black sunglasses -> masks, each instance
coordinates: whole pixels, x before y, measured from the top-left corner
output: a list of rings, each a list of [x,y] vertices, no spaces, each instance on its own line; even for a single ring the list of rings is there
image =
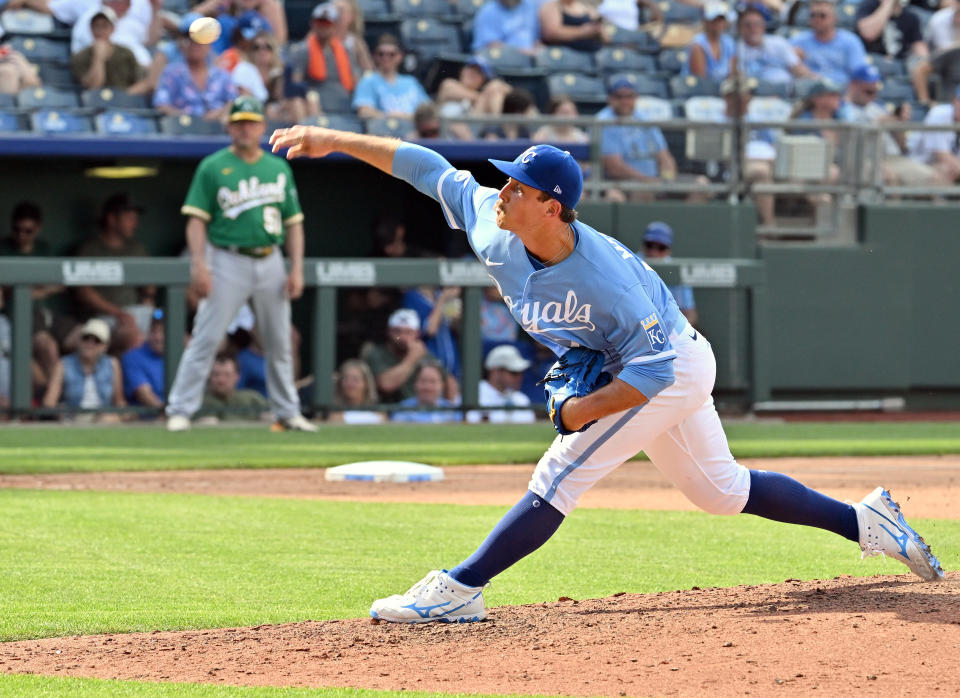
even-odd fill
[[[86,334],[81,336],[81,341],[91,341],[98,344],[103,344],[102,340],[98,337],[94,335],[90,334]]]
[[[669,249],[669,247],[660,243],[652,242],[644,242],[644,248],[651,249],[659,251],[664,251]]]
[[[826,18],[828,17],[828,13],[824,12],[812,12],[809,14],[810,18]]]
[[[268,43],[253,43],[253,50],[268,50],[272,51],[273,47]]]

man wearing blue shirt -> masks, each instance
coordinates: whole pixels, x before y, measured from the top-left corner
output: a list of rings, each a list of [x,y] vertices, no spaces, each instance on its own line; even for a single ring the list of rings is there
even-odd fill
[[[847,30],[837,27],[835,6],[832,0],[816,0],[811,4],[809,13],[811,30],[803,33],[794,38],[792,42],[800,54],[805,65],[814,73],[820,76],[829,78],[841,86],[845,86],[856,69],[867,62],[866,52],[863,44],[859,37]]]
[[[602,159],[606,176],[611,179],[651,182],[660,179],[673,179],[676,174],[676,162],[668,150],[666,141],[660,129],[655,127],[623,126],[605,126],[602,133]],[[603,121],[613,121],[617,119],[639,119],[643,116],[635,109],[637,94],[634,84],[626,78],[620,78],[612,81],[608,87],[608,106],[597,112],[596,119]]]
[[[164,345],[165,337],[162,311],[156,310],[151,320],[146,342],[124,353],[121,360],[125,397],[130,404],[137,404],[158,409],[163,407],[165,396]]]
[[[403,59],[403,52],[397,38],[389,34],[384,34],[379,38],[373,54],[376,70],[369,73],[360,80],[354,92],[353,105],[359,117],[363,119],[390,116],[401,118],[412,118],[415,109],[422,103],[429,101],[429,97],[418,81],[412,76],[398,73],[398,69]]]
[[[505,44],[531,54],[536,48],[539,38],[539,23],[537,11],[539,4],[531,0],[488,0],[475,14],[474,23],[472,50],[477,53],[485,48]]]
[[[560,434],[541,457],[525,493],[471,556],[448,571],[432,571],[406,593],[375,600],[370,616],[392,622],[471,622],[486,618],[483,589],[490,579],[542,546],[557,530],[588,488],[641,450],[695,504],[714,515],[747,513],[775,520],[823,528],[859,543],[864,553],[893,556],[928,581],[944,579],[940,564],[905,520],[888,492],[879,487],[857,504],[846,504],[822,495],[781,474],[744,468],[733,459],[711,396],[717,365],[709,342],[685,319],[664,283],[646,263],[614,239],[577,220],[576,206],[582,191],[582,172],[570,153],[548,145],[531,146],[512,161],[490,161],[507,179],[500,190],[480,185],[469,171],[455,169],[444,157],[424,147],[391,139],[310,127],[276,130],[271,139],[274,149],[288,148],[287,158],[343,152],[407,182],[439,203],[449,227],[465,231],[470,245],[517,322],[535,339],[561,358],[574,348],[596,351],[610,381],[586,394],[552,404],[554,424]]]

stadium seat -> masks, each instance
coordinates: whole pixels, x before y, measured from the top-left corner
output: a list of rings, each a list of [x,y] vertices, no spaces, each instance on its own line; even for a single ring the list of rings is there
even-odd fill
[[[755,97],[777,97],[783,99],[789,99],[793,94],[793,82],[778,82],[758,81],[755,89],[753,93]]]
[[[68,109],[79,107],[79,103],[76,93],[72,91],[41,87],[27,88],[18,93],[17,98],[18,107],[25,109],[49,108]]]
[[[71,90],[78,88],[79,84],[75,80],[69,65],[53,62],[38,62],[39,72],[43,85],[48,87]]]
[[[672,76],[680,73],[690,57],[687,49],[664,49],[658,56],[658,62],[660,70]]]
[[[791,116],[793,107],[789,102],[774,96],[766,97],[754,97],[750,102],[747,109],[748,118],[753,121],[766,122],[788,121]]]
[[[902,102],[907,101],[911,102],[915,101],[916,97],[911,83],[892,79],[882,82],[880,88],[877,98],[882,101]]]
[[[339,130],[360,133],[364,133],[364,126],[362,121],[354,116],[343,114],[325,114],[301,122],[307,125],[312,125]]]
[[[47,61],[68,64],[70,59],[70,44],[66,41],[59,41],[43,37],[31,37],[15,36],[10,42],[11,47],[23,54],[30,62],[40,62]]]
[[[719,94],[719,87],[716,82],[703,78],[699,78],[693,75],[681,76],[677,75],[670,79],[669,84],[671,97],[678,99],[684,99],[695,96],[714,96]]]
[[[135,136],[150,135],[158,133],[158,129],[156,121],[153,117],[116,110],[109,110],[95,116],[94,120],[97,132],[101,134],[113,136]]]
[[[224,134],[224,128],[219,122],[206,120],[199,118],[194,118],[187,115],[167,115],[160,118],[160,133],[175,135],[213,136]]]
[[[19,9],[15,10],[8,10],[0,14],[0,26],[5,34],[12,35],[36,35],[45,36],[53,34],[55,30],[55,22],[51,15],[44,14],[28,9]]]
[[[650,34],[646,32],[638,30],[629,30],[623,29],[615,25],[605,25],[604,30],[608,44],[616,46],[625,46],[644,53],[656,54],[660,49],[659,42]]]
[[[17,103],[16,99],[16,95],[0,93],[0,109],[12,109],[16,108]]]
[[[462,53],[461,37],[457,27],[428,17],[423,17],[414,19],[405,19],[400,26],[400,39],[406,49],[415,52],[422,61],[427,61],[441,54],[457,54]]]
[[[526,69],[533,67],[533,61],[532,57],[511,46],[505,45],[483,47],[477,54],[487,59],[496,72],[503,70]]]
[[[366,20],[372,17],[392,16],[393,14],[388,0],[358,0],[358,7]]]
[[[639,73],[632,73],[629,72],[613,74],[607,78],[606,84],[611,84],[615,81],[621,79],[625,79],[632,83],[638,94],[643,95],[654,96],[665,99],[669,98],[669,92],[666,81],[658,78]]]
[[[393,117],[369,118],[366,123],[366,132],[373,135],[401,138],[406,138],[414,128],[412,120]]]
[[[353,113],[352,102],[352,97],[339,82],[328,80],[308,89],[308,98],[311,94],[315,94],[324,113],[350,114]]]
[[[684,117],[689,120],[696,121],[714,121],[721,122],[725,120],[725,111],[726,105],[725,100],[719,97],[707,96],[697,96],[686,99],[682,104]]]
[[[901,77],[907,75],[905,63],[900,59],[874,54],[868,54],[868,62],[875,66],[880,73],[884,80],[893,77]]]
[[[452,5],[446,0],[392,0],[392,6],[393,12],[405,18],[430,17],[438,19],[451,17],[452,11]]]
[[[534,65],[551,73],[556,72],[576,72],[590,74],[596,72],[592,54],[562,46],[548,46],[541,49],[535,54]]]
[[[616,72],[653,73],[657,71],[657,64],[655,58],[626,47],[604,47],[595,54],[594,59],[599,72],[608,76]]]
[[[578,73],[566,72],[547,76],[548,92],[551,98],[556,96],[563,95],[569,96],[579,106],[583,105],[587,108],[580,110],[591,114],[591,105],[605,105],[607,100],[605,87],[602,79]]]
[[[688,5],[671,0],[661,0],[658,4],[664,15],[664,19],[668,24],[672,23],[695,24],[702,20],[700,7],[693,5]]]
[[[836,11],[837,25],[839,27],[856,33],[856,18],[857,6],[850,4],[845,4],[838,7]]]
[[[670,102],[662,98],[650,96],[638,96],[635,102],[634,110],[643,119],[651,121],[666,121],[674,118],[674,109]]]
[[[87,90],[80,93],[81,106],[93,109],[151,110],[150,99],[145,95],[130,95],[123,91],[118,91],[108,88],[96,90]]]
[[[62,134],[76,134],[91,133],[93,129],[89,117],[74,113],[59,111],[55,109],[42,109],[30,114],[31,125],[34,132],[51,135]]]
[[[5,133],[18,132],[26,130],[25,125],[25,118],[21,114],[5,111],[0,111],[0,133]]]
[[[456,14],[462,18],[472,18],[483,4],[484,4],[486,0],[457,0],[456,5]]]

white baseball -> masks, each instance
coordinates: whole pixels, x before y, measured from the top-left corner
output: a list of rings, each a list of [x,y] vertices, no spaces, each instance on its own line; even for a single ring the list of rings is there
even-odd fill
[[[217,40],[221,32],[221,27],[218,21],[211,17],[202,17],[193,21],[189,28],[189,33],[192,40],[200,44],[209,44]]]

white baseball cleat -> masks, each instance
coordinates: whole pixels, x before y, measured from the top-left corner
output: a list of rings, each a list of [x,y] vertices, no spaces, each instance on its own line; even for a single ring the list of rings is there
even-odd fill
[[[486,610],[482,594],[482,587],[468,587],[452,579],[446,571],[433,570],[403,595],[395,595],[374,601],[369,612],[372,618],[396,623],[456,622],[476,622],[486,619]]]
[[[317,425],[313,424],[300,414],[297,414],[288,418],[279,420],[277,423],[281,428],[281,430],[288,431],[315,432],[319,431]]]
[[[172,432],[181,432],[190,430],[191,426],[191,422],[188,417],[181,415],[172,415],[167,418],[166,427],[167,431]]]
[[[944,571],[929,547],[914,529],[907,524],[898,504],[893,500],[889,492],[880,486],[857,503],[852,503],[857,513],[862,558],[878,555],[890,556],[906,564],[910,570],[926,581],[942,581],[945,577]]]

